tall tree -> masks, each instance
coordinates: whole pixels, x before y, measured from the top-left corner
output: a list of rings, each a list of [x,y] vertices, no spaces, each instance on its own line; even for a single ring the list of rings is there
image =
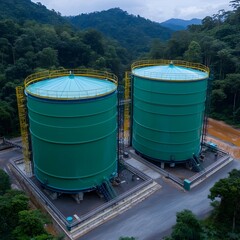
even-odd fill
[[[27,239],[31,239],[36,236],[44,234],[46,234],[46,232],[44,228],[44,224],[43,217],[40,211],[36,210],[24,210],[19,212],[19,220],[18,225],[15,229],[13,233],[13,234],[17,240]]]
[[[211,65],[214,54],[213,47],[212,47],[213,45],[214,37],[209,36],[204,34],[205,35],[201,37],[200,43],[202,51],[203,57],[203,62],[206,66],[210,66]]]
[[[0,136],[4,136],[9,135],[14,131],[12,131],[13,125],[14,109],[12,108],[8,102],[0,100]]]
[[[220,60],[219,63],[219,79],[224,79],[225,77],[224,67],[225,63],[227,63],[230,58],[231,60],[231,54],[229,50],[227,49],[221,49],[223,50],[219,50],[217,53],[217,57],[218,56]]]
[[[239,110],[240,112],[240,74],[229,74],[226,76],[225,83],[226,83],[225,88],[225,92],[226,90],[230,99],[231,97],[232,114],[234,121],[239,120],[240,120],[240,119],[236,119],[236,114]]]
[[[213,201],[217,199],[220,199],[220,204],[218,205],[214,205],[217,210],[217,215],[216,217],[218,222],[225,223],[232,222],[232,231],[235,231],[236,225],[240,227],[240,200],[239,202],[240,196],[240,170],[235,169],[230,172],[228,177],[224,179],[222,179],[215,183],[213,187],[210,189],[210,193],[208,197]]]
[[[58,52],[52,48],[50,47],[46,47],[48,48],[45,48],[41,51],[38,52],[36,56],[37,56],[37,66],[39,67],[46,68],[57,67],[59,63],[58,62]]]
[[[11,186],[9,177],[7,173],[2,169],[0,169],[0,195],[1,195],[5,194],[7,190],[9,190]]]
[[[8,239],[8,237],[16,226],[17,226],[18,222],[18,212],[19,212],[28,208],[28,198],[23,192],[15,190],[10,190],[2,196],[0,196],[0,235],[3,236],[7,236],[5,239]]]
[[[157,39],[154,39],[152,42],[150,52],[150,58],[153,59],[164,59],[165,57],[165,50],[166,44],[161,41]]]
[[[198,42],[194,41],[191,41],[191,42],[188,47],[188,49],[189,50],[185,51],[184,55],[184,59],[191,62],[196,62],[200,63],[202,62],[202,58],[201,53],[202,55],[201,48],[201,47]]]
[[[104,54],[103,42],[103,38],[101,33],[93,29],[89,29],[85,34],[83,38],[84,43],[85,43],[91,46],[92,50],[99,54]]]
[[[231,0],[230,3],[230,7],[231,5],[234,9],[238,9],[240,6],[240,0]]]
[[[183,210],[182,212],[178,212],[176,216],[177,216],[176,224],[173,228],[173,230],[170,238],[166,238],[169,240],[198,240],[202,239],[202,235],[203,231],[200,223],[196,218],[194,214],[189,210]]]

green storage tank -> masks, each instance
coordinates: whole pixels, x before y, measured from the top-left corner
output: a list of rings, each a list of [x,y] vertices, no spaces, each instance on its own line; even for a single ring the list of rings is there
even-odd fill
[[[117,173],[117,96],[116,92],[117,86],[117,77],[111,74],[85,70],[59,71],[30,75],[25,81],[25,92],[27,96],[27,106],[29,119],[35,177],[46,187],[57,191],[70,193],[90,190],[101,184],[104,180],[113,178]]]
[[[166,162],[177,163],[184,162],[200,152],[201,135],[203,123],[209,72],[208,68],[200,64],[196,64],[182,61],[154,60],[146,61],[135,62],[132,66],[133,86],[132,85],[133,98],[132,139],[132,145],[138,153],[146,157],[161,162]]]

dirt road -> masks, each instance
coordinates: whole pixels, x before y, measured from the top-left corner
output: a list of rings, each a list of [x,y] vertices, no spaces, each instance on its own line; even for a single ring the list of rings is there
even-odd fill
[[[207,141],[210,141],[218,145],[218,147],[228,152],[235,158],[240,159],[240,130],[234,128],[228,125],[221,121],[214,120],[209,118],[208,120],[207,137]]]

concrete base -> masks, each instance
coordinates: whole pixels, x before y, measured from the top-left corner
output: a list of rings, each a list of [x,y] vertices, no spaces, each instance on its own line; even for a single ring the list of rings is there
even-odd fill
[[[54,192],[50,190],[46,189],[42,190],[48,195],[50,199],[55,200],[62,194],[60,193]]]
[[[161,175],[153,169],[152,169],[145,164],[131,157],[132,158],[130,158],[126,160],[125,161],[130,165],[147,175],[149,177],[153,179],[157,179],[161,177]]]
[[[163,162],[161,162],[161,168],[164,169],[165,165],[165,163]]]
[[[171,163],[168,165],[172,168],[176,167],[175,166],[175,163]]]
[[[84,193],[82,192],[78,192],[80,193],[74,194],[72,196],[77,203],[80,204],[80,203],[83,199]]]
[[[78,239],[83,235],[112,218],[124,212],[129,209],[133,206],[142,201],[158,190],[161,189],[161,185],[160,185],[153,181],[149,181],[149,183],[144,187],[135,192],[123,199],[113,204],[103,211],[99,213],[97,213],[90,218],[83,221],[76,227],[72,229],[69,233],[71,235],[72,239]]]

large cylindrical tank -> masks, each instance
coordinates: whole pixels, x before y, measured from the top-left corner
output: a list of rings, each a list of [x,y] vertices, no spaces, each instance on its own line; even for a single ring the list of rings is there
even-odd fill
[[[112,74],[83,70],[75,71],[60,71],[30,75],[25,81],[25,92],[27,96],[27,106],[29,119],[35,177],[45,186],[56,191],[65,192],[76,192],[90,190],[101,184],[104,180],[113,178],[117,172],[117,96],[116,92],[117,86],[117,78]]]
[[[144,61],[135,62],[132,66],[133,85],[132,88],[133,95],[132,144],[135,150],[148,158],[161,162],[183,162],[199,154],[200,150],[201,134],[202,130],[209,73],[208,68],[202,65],[190,63],[182,61],[166,61],[168,60],[150,61]]]

